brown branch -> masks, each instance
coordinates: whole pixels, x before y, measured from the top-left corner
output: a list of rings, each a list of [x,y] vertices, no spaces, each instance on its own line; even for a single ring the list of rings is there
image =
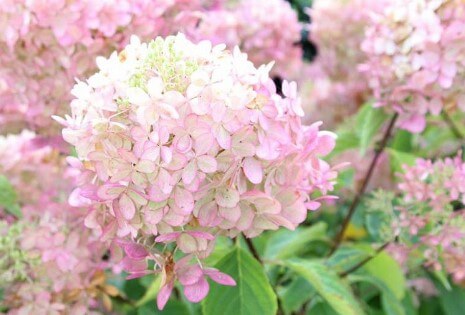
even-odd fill
[[[331,250],[327,256],[330,256],[338,249],[341,244],[345,232],[351,219],[367,188],[370,180],[373,174],[376,167],[378,161],[382,153],[386,147],[389,140],[396,121],[399,115],[396,112],[392,117],[387,128],[379,145],[377,149],[375,149],[375,154],[372,160],[368,170],[365,176],[362,184],[351,204],[348,213],[343,221],[342,226],[339,232],[335,237],[334,244]]]
[[[244,239],[248,248],[252,254],[254,258],[258,261],[263,265],[263,262],[260,256],[251,239],[247,238],[244,234]]]
[[[339,276],[343,278],[350,274],[354,272],[363,266],[374,258],[388,246],[391,242],[387,242],[377,249],[374,254],[367,257],[361,261],[357,264],[346,270],[340,273],[339,272]]]
[[[442,112],[442,116],[444,120],[449,127],[451,131],[457,139],[464,140],[465,140],[465,137],[459,129],[455,123],[446,111],[447,110],[443,110]]]

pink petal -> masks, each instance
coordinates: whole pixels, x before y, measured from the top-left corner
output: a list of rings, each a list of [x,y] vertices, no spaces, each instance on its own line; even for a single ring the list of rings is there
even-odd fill
[[[209,285],[206,279],[205,278],[201,278],[197,283],[193,284],[194,285],[185,286],[184,291],[184,293],[188,301],[195,303],[199,302],[205,298],[209,291]]]
[[[183,285],[186,286],[195,284],[200,281],[199,280],[203,278],[203,271],[198,265],[194,265],[186,268],[183,268],[181,272],[178,273],[179,282]]]
[[[132,200],[126,194],[122,194],[119,200],[119,204],[121,212],[123,216],[126,220],[130,220],[134,217],[136,209],[134,204]]]
[[[221,272],[216,269],[212,268],[207,268],[205,269],[204,270],[204,274],[208,275],[212,280],[220,284],[230,286],[235,286],[236,284],[235,280],[233,278],[226,274]]]
[[[231,208],[219,207],[219,212],[221,216],[222,217],[229,221],[233,222],[237,222],[239,219],[241,215],[241,211],[239,207],[238,206]]]
[[[216,238],[211,234],[206,232],[198,231],[187,231],[184,233],[186,233],[194,237],[199,238],[210,240],[212,240]]]
[[[217,131],[215,135],[215,137],[219,145],[220,146],[224,149],[226,150],[230,148],[231,146],[231,136],[227,130],[224,127],[220,126]]]
[[[166,304],[172,292],[173,288],[173,282],[170,282],[163,286],[162,286],[157,296],[157,306],[159,310],[162,310]]]
[[[126,242],[118,241],[119,245],[123,248],[127,256],[132,259],[139,260],[144,258],[148,256],[148,254],[149,254],[145,248],[145,247],[140,244],[130,242]]]
[[[206,173],[212,173],[216,171],[217,169],[217,162],[215,158],[211,156],[207,155],[204,155],[197,158],[197,164],[200,170],[201,170]]]
[[[197,166],[195,162],[193,161],[191,161],[184,169],[182,174],[182,178],[183,182],[187,185],[191,183],[194,179],[197,174]]]
[[[98,189],[97,193],[98,197],[99,197],[104,200],[113,200],[117,198],[125,189],[127,187],[121,186],[123,185],[111,184],[105,184]]]
[[[235,207],[238,203],[240,199],[240,197],[239,193],[235,190],[230,188],[224,187],[223,188],[217,189],[215,196],[216,201],[219,206],[224,207],[230,208]]]
[[[178,187],[175,189],[174,196],[175,200],[174,200],[176,205],[181,208],[183,214],[187,214],[191,213],[194,208],[194,199],[191,192],[188,191],[188,190]]]
[[[170,232],[172,233],[168,233],[160,235],[155,239],[156,242],[160,242],[164,243],[176,240],[178,236],[182,233],[180,232]]]
[[[261,163],[254,158],[249,157],[244,159],[243,168],[245,174],[248,179],[254,184],[258,184],[262,181],[263,177],[263,172],[262,168]]]
[[[155,163],[149,160],[141,160],[138,164],[137,162],[135,169],[139,172],[147,174],[153,173],[155,170]]]
[[[211,133],[206,133],[196,137],[195,142],[195,151],[197,155],[198,156],[206,154],[214,144],[214,138]]]

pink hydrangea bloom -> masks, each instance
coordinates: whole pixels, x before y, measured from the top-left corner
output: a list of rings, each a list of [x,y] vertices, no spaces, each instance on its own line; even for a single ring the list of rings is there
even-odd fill
[[[312,119],[322,119],[333,127],[343,121],[347,116],[355,113],[361,105],[365,103],[370,97],[370,91],[367,81],[357,68],[359,64],[365,61],[365,56],[360,46],[364,38],[365,29],[370,23],[370,15],[382,8],[384,1],[358,0],[315,0],[307,12],[311,19],[309,27],[309,40],[316,45],[318,53],[315,59],[302,73],[302,81],[308,83],[308,87],[303,92],[304,107],[308,117]]]
[[[298,20],[297,14],[288,2],[283,0],[257,0],[253,1],[239,0],[216,10],[210,10],[198,15],[198,20],[193,20],[194,27],[187,27],[183,30],[190,39],[197,41],[208,39],[214,44],[225,43],[229,49],[239,46],[243,52],[247,53],[249,59],[255,64],[263,64],[273,61],[277,64],[271,71],[272,75],[278,75],[284,78],[295,78],[298,74],[302,65],[302,49],[300,45],[300,34],[302,27]]]
[[[4,219],[6,211],[0,206],[0,255],[2,259],[0,263],[0,286],[4,291],[3,305],[7,307],[9,314],[57,314],[66,309],[71,314],[90,314],[98,305],[98,299],[106,290],[113,294],[116,290],[97,278],[107,264],[101,259],[106,249],[94,234],[84,226],[85,209],[68,206],[67,197],[74,185],[72,169],[68,172],[64,157],[60,155],[53,142],[48,142],[28,131],[23,131],[20,135],[0,136],[0,173],[8,179],[16,191],[21,208],[22,217],[10,216]]]
[[[394,228],[399,232],[413,237],[401,237],[401,241],[417,239],[419,241],[413,241],[390,248],[395,252],[401,251],[405,254],[419,249],[424,255],[425,264],[436,270],[443,269],[452,275],[455,281],[460,282],[465,280],[465,210],[463,206],[465,199],[465,164],[460,156],[435,161],[419,159],[414,166],[404,168],[405,172],[401,176],[401,182],[398,189],[404,194],[403,203],[398,207],[399,219]],[[460,206],[455,205],[456,209],[453,208],[452,202],[458,202]]]
[[[437,116],[445,106],[459,107],[464,110],[464,88],[465,68],[462,61],[465,51],[464,39],[465,18],[463,1],[397,0],[387,2],[382,11],[371,13],[371,21],[366,30],[366,35],[361,47],[366,54],[366,61],[360,66],[360,70],[365,73],[370,87],[373,91],[378,106],[385,106],[402,114],[400,126],[412,132],[421,132],[425,126],[425,115],[429,113]]]
[[[105,55],[116,49],[124,47],[132,34],[137,34],[143,38],[150,39],[158,35],[167,35],[177,31],[183,23],[181,19],[188,18],[191,11],[201,11],[216,3],[212,1],[194,0],[190,1],[182,0],[161,0],[151,1],[145,0],[79,1],[75,0],[69,1],[56,0],[50,1],[3,1],[0,10],[0,25],[3,29],[0,40],[0,131],[18,131],[25,127],[45,133],[56,133],[59,128],[50,129],[51,114],[64,114],[64,110],[71,99],[69,92],[75,82],[75,78],[84,77],[96,71],[95,56]]]
[[[17,132],[24,128],[55,135],[59,129],[50,120],[50,115],[63,115],[72,97],[69,93],[77,78],[86,77],[96,71],[95,58],[100,55],[107,55],[116,49],[121,49],[128,43],[130,35],[136,34],[144,40],[176,33],[183,28],[194,40],[211,39],[214,43],[226,42],[231,49],[236,45],[240,45],[253,61],[260,64],[275,60],[278,64],[274,71],[282,76],[295,74],[299,67],[302,53],[301,48],[293,44],[300,40],[300,26],[295,13],[285,0],[241,2],[228,9],[222,9],[224,0],[159,0],[153,1],[145,0],[83,1],[42,1],[7,1],[0,9],[0,25],[4,31],[0,36],[0,131]]]
[[[301,124],[302,111],[295,82],[283,84],[283,96],[279,96],[269,75],[270,66],[255,67],[237,47],[232,53],[221,45],[213,46],[208,40],[195,44],[180,34],[164,39],[160,37],[147,44],[134,37],[124,50],[98,62],[100,70],[85,82],[78,82],[71,93],[76,97],[71,104],[72,113],[64,118],[56,117],[64,126],[63,137],[75,147],[79,160],[71,161],[80,174],[77,191],[79,196],[92,203],[92,209],[86,218],[86,225],[100,234],[103,240],[114,240],[124,249],[126,256],[122,262],[123,268],[135,277],[148,274],[147,260],[155,260],[155,272],[163,271],[168,277],[159,296],[159,306],[163,306],[172,286],[172,276],[184,285],[188,299],[196,302],[206,295],[205,275],[218,282],[229,278],[200,265],[200,260],[208,256],[213,249],[215,237],[219,235],[234,237],[241,233],[253,238],[266,230],[275,230],[282,226],[292,229],[305,220],[308,210],[316,210],[332,188],[337,172],[321,158],[333,149],[336,137],[331,133],[319,130],[320,122],[307,126]],[[177,252],[185,253],[185,260],[174,262],[172,250],[158,243],[174,243]],[[184,267],[200,275],[186,282],[182,275]],[[224,284],[234,284],[231,278]],[[200,296],[189,295],[196,291]]]

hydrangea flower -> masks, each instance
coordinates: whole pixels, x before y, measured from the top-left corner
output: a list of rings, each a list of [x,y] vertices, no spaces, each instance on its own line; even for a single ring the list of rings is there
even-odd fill
[[[96,236],[84,226],[83,217],[87,213],[84,209],[70,206],[67,201],[67,196],[71,191],[75,172],[67,169],[65,159],[54,146],[29,131],[23,131],[20,135],[0,136],[0,173],[7,178],[15,190],[21,211],[22,216],[9,215],[0,205],[0,286],[4,294],[2,306],[8,310],[8,314],[60,314],[64,309],[73,314],[93,314],[93,310],[97,310],[101,298],[107,307],[111,306],[109,297],[118,294],[117,289],[105,283],[104,269],[108,264],[101,259],[106,249]]]
[[[387,1],[382,11],[371,13],[371,21],[366,30],[366,35],[361,46],[366,55],[366,59],[360,67],[361,71],[365,73],[370,87],[373,91],[379,106],[384,106],[401,114],[401,127],[413,132],[421,132],[425,126],[425,115],[429,113],[437,115],[446,107],[465,108],[463,95],[464,77],[465,69],[461,61],[465,52],[464,40],[465,18],[464,12],[465,4],[461,1],[442,0],[438,1],[424,0],[407,1],[403,0]]]
[[[247,53],[249,59],[255,64],[264,64],[274,60],[277,64],[271,71],[272,75],[277,75],[283,78],[296,77],[301,70],[303,50],[299,44],[302,27],[298,20],[297,14],[288,2],[283,0],[257,0],[253,1],[239,0],[214,10],[208,10],[198,15],[198,19],[192,21],[195,27],[191,25],[183,30],[191,40],[198,41],[208,39],[214,44],[225,43],[230,50],[235,46],[239,46],[243,52]]]
[[[130,35],[135,34],[147,39],[152,38],[157,35],[167,35],[177,31],[191,12],[195,12],[216,6],[218,1],[190,0],[163,0],[149,1],[145,0],[83,1],[79,0],[65,1],[60,0],[46,1],[7,1],[2,2],[0,9],[0,25],[4,31],[0,35],[0,130],[16,132],[24,128],[51,134],[59,132],[58,128],[50,129],[52,114],[63,114],[71,99],[69,92],[75,82],[75,78],[87,76],[95,71],[95,56],[108,54],[113,50],[122,48],[129,40]]]
[[[162,272],[164,281],[158,300],[159,308],[163,307],[176,279],[183,285],[188,301],[197,302],[208,293],[205,277],[226,285],[235,284],[230,277],[205,266],[201,262],[213,249],[216,235],[234,237],[242,233],[247,237],[254,237],[266,230],[275,230],[282,226],[292,230],[305,219],[309,210],[316,210],[332,188],[338,172],[321,159],[334,148],[335,134],[319,130],[320,122],[307,126],[300,124],[303,113],[294,83],[284,82],[283,96],[278,95],[269,74],[271,65],[255,67],[237,47],[231,53],[221,45],[213,46],[208,40],[195,44],[179,34],[143,43],[135,36],[123,51],[98,60],[100,70],[85,82],[79,81],[71,92],[76,97],[71,103],[72,113],[64,118],[56,117],[64,126],[63,138],[74,146],[79,157],[71,162],[80,174],[76,194],[93,205],[86,218],[86,225],[101,235],[102,239],[117,242],[126,254],[121,266],[135,277],[152,272]],[[155,270],[147,270],[148,259],[155,261]]]
[[[358,71],[358,65],[366,60],[365,54],[360,48],[361,44],[364,39],[365,31],[370,22],[371,15],[383,8],[383,1],[359,0],[315,0],[306,12],[311,19],[311,23],[308,27],[309,31],[309,40],[316,45],[318,52],[317,56],[302,74],[302,81],[306,83],[307,88],[302,90],[305,111],[310,119],[315,116],[331,126],[335,126],[345,120],[347,116],[354,114],[371,96],[370,89],[364,75]]]
[[[394,228],[399,234],[400,243],[390,248],[398,257],[405,261],[413,251],[419,250],[424,255],[423,260],[426,265],[436,270],[444,270],[451,275],[456,282],[462,282],[465,278],[465,212],[464,208],[465,198],[465,164],[459,155],[458,157],[434,161],[421,159],[417,160],[414,166],[404,166],[404,173],[400,175],[399,189],[403,194],[403,200],[398,207],[399,219],[395,224]]]
[[[210,39],[217,43],[226,41],[230,48],[240,44],[254,62],[262,63],[277,60],[276,74],[285,75],[298,71],[302,52],[299,46],[293,45],[300,39],[300,29],[296,14],[285,0],[239,2],[232,8],[223,8],[224,0],[142,0],[88,1],[64,1],[60,0],[46,1],[8,1],[0,7],[0,25],[4,31],[0,36],[0,132],[19,132],[23,127],[45,134],[55,134],[59,131],[50,119],[50,115],[63,115],[71,99],[70,91],[75,82],[75,78],[85,78],[96,71],[95,60],[96,56],[109,54],[116,49],[122,49],[129,41],[130,35],[135,34],[145,40],[173,34],[183,28],[193,40]],[[229,30],[224,34],[223,29]]]

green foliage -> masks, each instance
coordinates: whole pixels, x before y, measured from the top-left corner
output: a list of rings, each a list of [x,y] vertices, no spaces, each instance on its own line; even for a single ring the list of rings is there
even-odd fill
[[[389,255],[385,252],[382,252],[368,262],[363,268],[367,273],[382,282],[392,291],[396,298],[400,300],[404,298],[405,294],[406,282],[403,271],[398,263]]]
[[[373,254],[373,250],[369,247],[359,246],[347,246],[339,248],[326,262],[326,265],[332,270],[340,272],[347,270],[356,265],[361,261]]]
[[[293,258],[285,261],[285,265],[296,273],[304,278],[313,286],[316,291],[338,314],[345,315],[360,315],[364,314],[363,310],[354,296],[350,288],[334,271],[330,270],[327,266],[320,262],[296,258]]]
[[[409,166],[413,165],[418,157],[410,153],[398,151],[394,149],[389,148],[388,147],[387,152],[388,153],[390,158],[391,168],[392,169],[394,173],[399,173],[403,172],[403,165],[409,165]]]
[[[359,140],[359,146],[362,154],[364,154],[371,143],[374,137],[382,126],[388,117],[383,108],[374,108],[371,103],[366,103],[359,111],[356,118],[356,130]]]
[[[295,256],[297,255],[306,249],[312,241],[327,239],[326,232],[327,226],[324,222],[320,222],[310,227],[302,227],[292,231],[282,229],[276,232],[269,238],[265,251],[264,257],[271,259],[283,259]]]
[[[307,314],[310,315],[316,314],[321,315],[337,315],[338,313],[333,310],[329,304],[323,301],[318,301],[318,302],[313,305],[312,305]]]
[[[17,195],[13,187],[6,177],[0,174],[0,207],[5,207],[6,211],[15,216],[21,219],[22,215],[21,210],[18,204]]]
[[[394,236],[392,228],[392,223],[395,218],[394,205],[395,207],[395,196],[393,192],[381,190],[377,190],[370,195],[364,202],[364,214],[365,226],[371,238],[374,242],[384,243],[384,242],[392,240]]]
[[[441,305],[445,315],[463,315],[465,311],[465,290],[456,286],[453,286],[449,289],[448,289],[440,283],[436,281],[435,283],[437,288],[439,292],[439,301]]]
[[[286,314],[290,314],[291,312],[295,312],[299,310],[305,302],[307,302],[315,293],[315,291],[308,281],[301,277],[294,277],[290,283],[290,284],[284,287],[278,288],[278,294],[281,301],[282,308]]]
[[[400,299],[396,295],[387,284],[383,281],[376,277],[370,276],[365,276],[353,275],[348,278],[352,282],[365,282],[369,283],[373,285],[379,289],[381,293],[381,299],[382,307],[386,315],[406,315],[406,313]]]
[[[191,314],[185,302],[177,300],[171,299],[166,305],[162,311],[158,310],[154,301],[153,301],[142,306],[137,308],[137,315],[189,315]]]
[[[237,285],[233,287],[224,286],[211,282],[210,292],[206,299],[202,302],[202,307],[204,315],[214,315],[218,314],[227,315],[253,315],[257,314],[266,315],[275,315],[277,310],[277,299],[262,267],[248,252],[236,246],[222,259],[214,266],[236,279]]]

